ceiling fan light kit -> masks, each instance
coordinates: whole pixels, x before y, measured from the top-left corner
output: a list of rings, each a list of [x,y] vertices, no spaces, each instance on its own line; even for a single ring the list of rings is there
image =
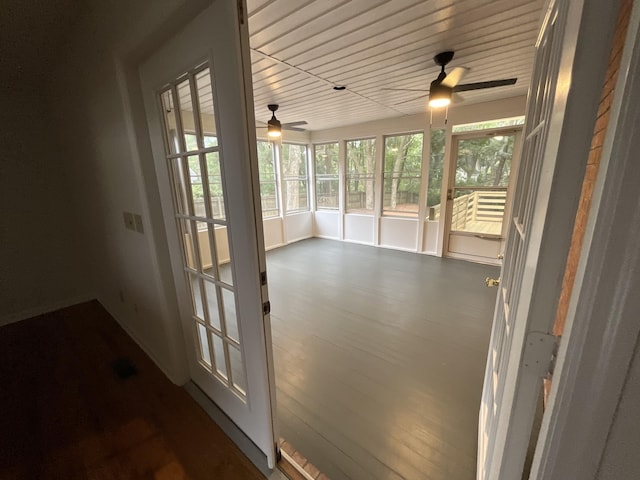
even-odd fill
[[[276,139],[282,137],[282,130],[288,130],[302,132],[306,130],[300,126],[308,124],[306,121],[300,121],[285,123],[283,124],[276,118],[275,113],[278,110],[279,106],[278,104],[270,104],[266,106],[272,113],[271,119],[268,120],[267,125],[267,134],[269,138]],[[263,127],[256,127],[259,128],[265,128]]]
[[[451,102],[452,92],[453,88],[442,85],[437,79],[431,83],[428,105],[432,108],[439,108],[448,106]]]
[[[428,106],[431,108],[439,108],[446,107],[451,104],[452,100],[457,103],[463,99],[456,92],[461,92],[513,85],[517,82],[517,78],[504,79],[464,84],[459,83],[470,69],[465,67],[457,67],[453,69],[447,74],[444,67],[454,58],[454,51],[443,51],[434,56],[433,60],[441,69],[437,78],[431,82],[429,90],[422,90],[395,88],[385,88],[382,90],[390,90],[423,91],[429,94]],[[412,98],[410,101],[417,100]]]

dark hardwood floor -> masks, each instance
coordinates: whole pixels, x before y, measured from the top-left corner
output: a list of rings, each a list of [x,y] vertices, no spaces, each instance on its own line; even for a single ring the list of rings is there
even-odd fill
[[[97,302],[90,302],[0,328],[0,479],[88,479],[92,480],[133,479],[176,480],[187,479],[261,479],[262,475],[184,390],[172,384]],[[113,371],[112,362],[121,357],[129,358],[138,370],[136,375],[121,380]]]
[[[484,277],[498,275],[500,271],[494,267],[320,239],[309,239],[269,252],[267,256],[272,319],[280,434],[332,480],[351,479],[396,479],[475,480],[477,437],[477,420],[496,291],[485,286]]]

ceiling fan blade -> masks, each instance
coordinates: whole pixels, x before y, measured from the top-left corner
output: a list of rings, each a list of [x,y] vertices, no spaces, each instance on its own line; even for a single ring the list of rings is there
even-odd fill
[[[406,91],[423,92],[428,93],[429,91],[430,90],[420,89],[414,89],[396,88],[383,88],[380,90],[387,91]]]
[[[440,84],[448,87],[455,87],[464,77],[468,72],[470,68],[464,67],[457,67],[449,72]]]
[[[285,130],[292,131],[303,132],[307,131],[305,129],[292,126],[290,126],[282,125],[282,129]]]
[[[284,128],[289,127],[293,127],[301,125],[307,125],[307,122],[305,121],[294,121],[296,122],[291,122],[283,123],[282,126]]]
[[[498,80],[458,85],[452,88],[454,92],[457,92],[474,90],[505,86],[516,84],[517,78],[512,78],[510,79]]]

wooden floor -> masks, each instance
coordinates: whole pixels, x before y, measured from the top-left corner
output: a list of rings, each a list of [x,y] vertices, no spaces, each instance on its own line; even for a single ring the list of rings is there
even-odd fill
[[[475,480],[478,412],[496,291],[485,286],[484,277],[498,275],[498,268],[449,259],[444,259],[320,239],[310,239],[270,252],[267,257],[272,318],[280,434],[331,479],[392,479]]]
[[[193,479],[255,479],[264,478],[184,390],[172,384],[95,301],[0,328],[0,479],[87,479],[91,480],[140,479],[170,480]],[[128,357],[137,369],[138,374],[122,380],[113,372],[111,363],[119,357]]]

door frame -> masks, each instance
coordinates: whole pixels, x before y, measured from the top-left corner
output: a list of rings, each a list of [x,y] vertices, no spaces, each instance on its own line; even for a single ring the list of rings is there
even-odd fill
[[[640,287],[640,261],[636,241],[640,233],[640,213],[637,209],[638,191],[633,179],[640,179],[640,166],[633,152],[640,151],[640,113],[633,106],[640,102],[640,4],[634,2],[613,99],[612,108],[572,295],[566,321],[564,340],[560,346],[553,384],[532,467],[531,479],[597,478],[605,449],[640,333],[637,313],[640,309],[640,298],[632,293]],[[589,402],[584,401],[585,395],[589,395]]]
[[[448,169],[446,177],[445,194],[446,201],[443,234],[443,257],[461,259],[488,264],[501,265],[502,261],[498,256],[493,263],[488,257],[481,257],[469,254],[452,253],[448,251],[450,241],[453,201],[448,201],[448,192],[454,189],[457,166],[458,140],[479,138],[486,136],[498,135],[502,133],[515,135],[509,181],[506,192],[506,197],[502,228],[500,237],[500,255],[503,252],[513,200],[514,189],[521,157],[523,140],[523,125],[511,126],[477,130],[457,133],[451,133],[450,140],[451,145],[447,157],[448,165],[444,167]]]

